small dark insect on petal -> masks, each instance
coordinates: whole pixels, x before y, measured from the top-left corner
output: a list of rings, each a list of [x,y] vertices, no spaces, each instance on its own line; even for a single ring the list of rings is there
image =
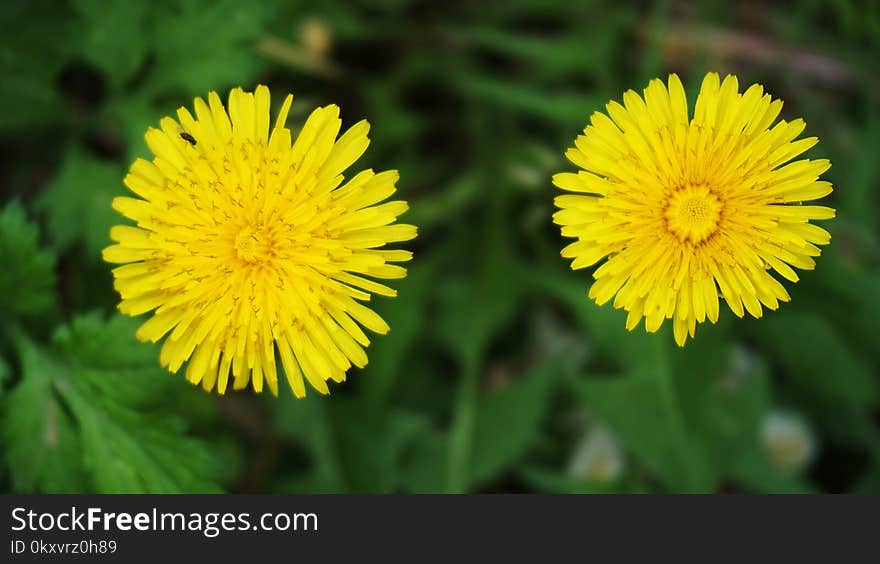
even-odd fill
[[[186,132],[180,132],[180,137],[188,142],[193,146],[197,145],[196,144],[196,139],[190,134]]]

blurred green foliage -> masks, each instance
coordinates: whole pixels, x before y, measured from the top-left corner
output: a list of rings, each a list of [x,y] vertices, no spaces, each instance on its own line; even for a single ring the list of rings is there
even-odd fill
[[[880,491],[880,186],[880,9],[874,0],[585,2],[384,0],[323,2],[176,0],[124,2],[68,1],[5,2],[0,10],[0,291],[0,480],[3,490],[31,492],[437,492],[747,492]],[[358,167],[401,170],[400,194],[412,203],[406,220],[421,227],[410,274],[396,285],[400,297],[375,303],[393,330],[373,342],[369,365],[326,397],[209,396],[158,367],[156,347],[135,342],[136,321],[117,316],[109,268],[99,257],[116,214],[108,207],[132,158],[147,155],[143,131],[197,95],[259,83],[297,94],[291,125],[320,103],[339,103],[348,125],[366,116],[373,124],[373,144]],[[686,349],[675,348],[668,326],[655,335],[625,331],[623,312],[595,306],[586,296],[590,273],[570,272],[558,253],[563,241],[551,223],[554,172],[572,169],[561,156],[593,111],[653,77],[678,71],[693,97],[704,71],[737,72],[741,84],[760,82],[785,101],[784,118],[804,117],[821,142],[809,154],[832,159],[833,243],[799,283],[787,285],[793,301],[759,320],[738,320],[726,311],[716,326],[702,326]]]

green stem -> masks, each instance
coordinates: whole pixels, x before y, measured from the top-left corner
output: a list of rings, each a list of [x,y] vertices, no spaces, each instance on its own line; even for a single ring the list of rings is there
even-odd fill
[[[662,361],[658,366],[659,392],[672,420],[675,429],[675,433],[683,442],[678,447],[686,450],[692,439],[688,431],[686,422],[679,399],[675,375],[672,371],[668,344],[662,344]],[[706,493],[710,477],[706,474],[707,470],[702,460],[695,459],[691,460],[688,452],[683,451],[679,453],[681,467],[680,474],[682,482],[674,486],[676,490],[685,493]]]
[[[473,434],[476,416],[478,392],[477,362],[473,359],[475,355],[470,355],[470,359],[466,363],[463,369],[457,392],[456,407],[449,438],[449,456],[446,493],[465,493],[467,489],[468,475]]]

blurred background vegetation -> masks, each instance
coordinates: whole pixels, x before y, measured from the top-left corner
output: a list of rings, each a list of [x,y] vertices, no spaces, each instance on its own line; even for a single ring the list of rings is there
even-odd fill
[[[136,2],[8,0],[0,8],[0,421],[2,491],[33,492],[835,492],[880,491],[880,241],[878,237],[880,164],[880,9],[874,0],[709,2],[326,0],[320,2],[172,0]],[[375,302],[393,329],[369,348],[370,364],[324,398],[313,392],[304,401],[234,392],[218,399],[161,370],[155,349],[132,338],[138,321],[117,316],[109,266],[99,258],[111,225],[119,221],[109,202],[126,191],[120,181],[133,158],[147,155],[144,130],[197,95],[260,83],[295,94],[293,128],[318,104],[339,103],[345,123],[371,119],[373,144],[357,167],[401,170],[400,194],[412,203],[406,220],[421,227],[410,275],[398,284],[399,298]],[[707,70],[738,73],[742,87],[757,81],[785,102],[783,118],[804,117],[821,142],[808,156],[832,159],[833,243],[797,285],[786,284],[794,301],[758,320],[737,320],[726,310],[717,325],[702,325],[685,350],[675,347],[668,324],[657,335],[624,331],[624,313],[588,301],[589,272],[571,272],[558,253],[564,243],[552,223],[552,173],[573,168],[561,157],[592,112],[656,76],[679,72],[693,97]]]

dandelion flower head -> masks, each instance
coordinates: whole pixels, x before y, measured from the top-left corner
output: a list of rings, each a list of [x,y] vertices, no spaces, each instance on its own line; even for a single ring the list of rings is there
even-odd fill
[[[362,155],[368,145],[369,122],[359,121],[338,138],[341,122],[337,105],[315,108],[296,136],[285,126],[293,95],[286,96],[274,123],[270,126],[270,92],[260,85],[253,93],[234,88],[228,97],[228,112],[214,91],[205,99],[195,98],[194,115],[184,107],[177,110],[177,119],[163,117],[158,128],[148,128],[145,138],[155,158],[135,160],[123,183],[139,197],[116,197],[112,207],[137,224],[112,227],[111,238],[117,243],[103,250],[104,261],[122,265],[113,269],[114,284],[121,297],[119,309],[130,316],[153,312],[137,332],[138,339],[156,342],[164,337],[159,362],[175,373],[186,363],[187,380],[223,394],[230,382],[235,390],[250,386],[259,393],[265,384],[273,394],[278,394],[278,358],[294,395],[305,396],[305,381],[318,392],[329,393],[327,381],[342,382],[350,365],[365,366],[369,339],[361,327],[382,335],[390,329],[382,318],[364,304],[372,295],[395,296],[395,291],[375,279],[401,279],[407,272],[397,263],[410,260],[412,253],[384,246],[416,237],[416,227],[394,223],[408,208],[404,201],[381,203],[394,193],[398,172],[363,170],[345,180],[343,172]]]
[[[668,85],[655,78],[641,96],[631,90],[624,94],[623,103],[609,102],[606,114],[597,111],[565,156],[582,170],[554,175],[554,185],[571,193],[557,197],[554,219],[564,235],[577,240],[564,248],[561,256],[572,259],[573,270],[597,265],[589,295],[599,306],[613,300],[613,306],[628,312],[626,327],[632,331],[644,317],[646,330],[655,333],[667,318],[672,320],[674,339],[682,347],[699,323],[719,319],[719,295],[735,315],[761,317],[763,308],[774,309],[791,298],[775,275],[796,283],[798,276],[794,269],[813,269],[821,246],[830,243],[830,233],[809,221],[834,218],[833,208],[802,204],[830,194],[832,185],[818,177],[831,167],[828,160],[793,160],[818,142],[816,137],[797,139],[805,129],[804,120],[777,121],[783,102],[773,99],[756,83],[740,94],[737,77],[706,74],[691,117],[682,83],[675,74],[669,76]]]

